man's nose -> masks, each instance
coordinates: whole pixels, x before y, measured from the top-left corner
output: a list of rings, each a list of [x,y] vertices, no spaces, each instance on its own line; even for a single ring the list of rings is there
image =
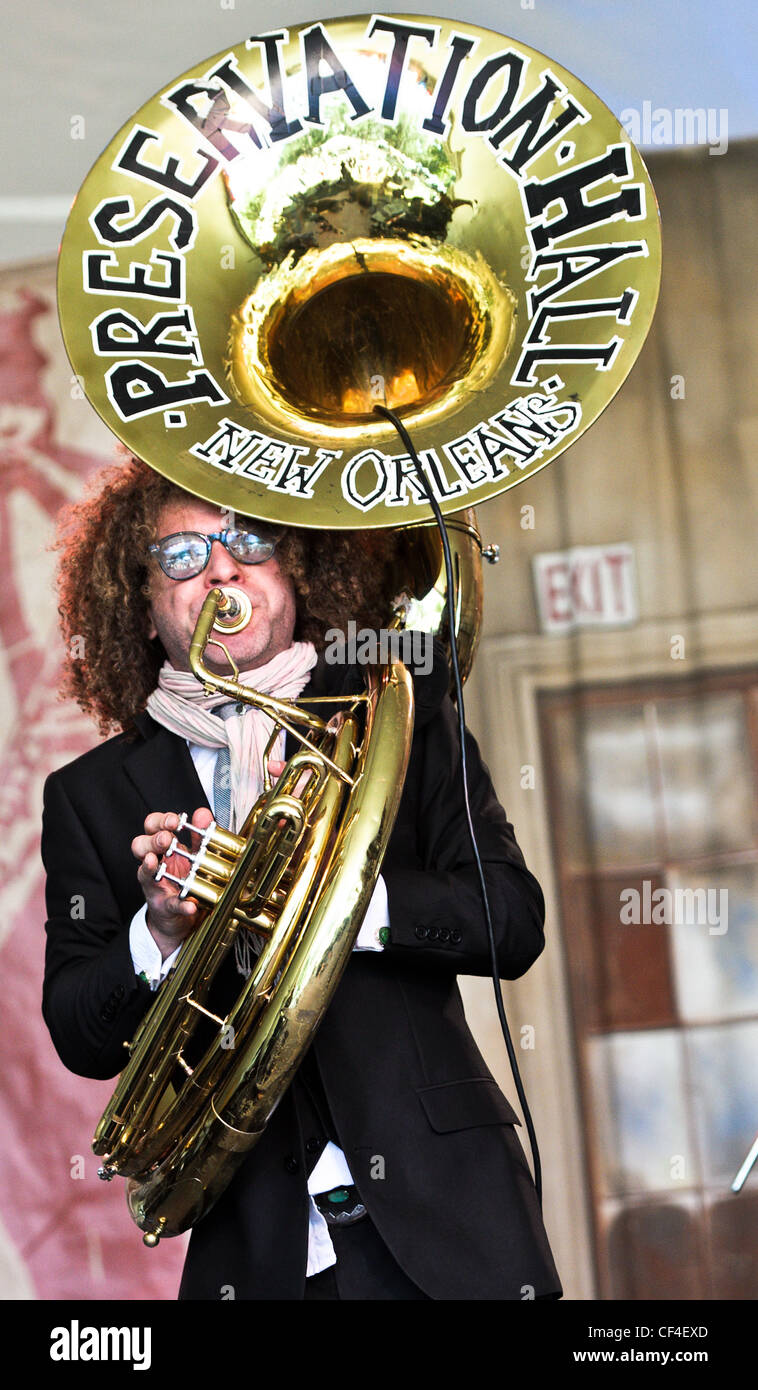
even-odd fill
[[[241,572],[241,564],[227,549],[220,540],[214,540],[212,544],[211,555],[206,568],[206,579],[209,589],[218,584],[224,584],[240,578]]]

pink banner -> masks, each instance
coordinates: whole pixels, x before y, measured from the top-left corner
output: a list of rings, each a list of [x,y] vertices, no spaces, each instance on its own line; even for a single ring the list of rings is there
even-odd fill
[[[185,1241],[166,1242],[154,1252],[146,1250],[126,1208],[122,1181],[105,1184],[97,1178],[98,1161],[89,1148],[94,1127],[113,1087],[77,1077],[66,1070],[54,1051],[40,1009],[44,954],[44,878],[39,849],[42,790],[46,775],[98,742],[97,731],[72,703],[58,700],[57,689],[62,650],[56,627],[54,560],[49,548],[59,507],[79,497],[90,475],[113,458],[113,442],[85,400],[67,361],[57,326],[52,266],[0,274],[0,550],[4,569],[0,591],[0,948],[4,1004],[0,1021],[0,1118],[3,1173],[0,1188],[0,1297],[19,1299],[174,1299],[178,1287]]]

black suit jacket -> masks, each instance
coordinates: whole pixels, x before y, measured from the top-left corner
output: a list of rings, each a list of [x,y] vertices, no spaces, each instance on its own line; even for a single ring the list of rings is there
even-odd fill
[[[436,664],[431,677],[416,679],[416,727],[402,803],[382,870],[388,890],[391,940],[382,953],[354,953],[311,1049],[336,1129],[359,1192],[384,1240],[410,1278],[433,1299],[521,1299],[560,1291],[529,1170],[514,1128],[518,1118],[490,1075],[465,1021],[455,976],[490,972],[488,942],[463,811],[456,715],[446,694],[447,668]],[[48,937],[43,1012],[62,1062],[78,1074],[110,1078],[123,1067],[124,1047],[153,997],[134,974],[127,927],[143,901],[129,844],[150,810],[193,810],[207,802],[185,743],[144,715],[136,739],[119,735],[49,777],[45,789],[43,857],[47,871]],[[180,1296],[204,1298],[291,1299],[303,1297],[308,1237],[308,1138],[296,1081],[273,1115],[266,1132],[220,1200],[193,1231]],[[501,978],[518,978],[543,950],[543,897],[522,856],[472,737],[468,736],[470,800],[491,903]],[[334,672],[318,666],[309,689],[334,688]]]

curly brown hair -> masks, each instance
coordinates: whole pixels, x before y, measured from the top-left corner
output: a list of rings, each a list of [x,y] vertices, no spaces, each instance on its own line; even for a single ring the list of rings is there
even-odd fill
[[[196,499],[131,455],[97,475],[86,499],[65,509],[60,518],[56,547],[61,553],[58,579],[59,611],[65,648],[62,695],[72,697],[94,719],[102,733],[132,729],[157,681],[166,654],[159,638],[149,639],[150,573],[146,549],[156,539],[159,516],[168,502]],[[393,531],[327,532],[287,528],[276,550],[282,571],[291,577],[296,595],[296,639],[310,641],[321,651],[329,628],[344,630],[349,619],[373,628],[386,624],[395,583],[397,541]]]

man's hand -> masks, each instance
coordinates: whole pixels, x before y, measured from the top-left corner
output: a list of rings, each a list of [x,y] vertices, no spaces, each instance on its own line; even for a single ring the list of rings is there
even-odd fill
[[[132,853],[139,862],[137,876],[147,903],[147,925],[165,960],[199,924],[197,905],[188,899],[180,899],[180,886],[164,878],[156,883],[155,878],[161,859],[168,849],[179,824],[179,816],[175,813],[156,813],[149,814],[144,823],[145,834],[135,837],[131,845]],[[189,868],[189,863],[185,856],[176,851],[166,861],[168,872],[184,878]],[[213,818],[209,808],[196,809],[192,817],[192,826],[201,830],[207,828]]]

